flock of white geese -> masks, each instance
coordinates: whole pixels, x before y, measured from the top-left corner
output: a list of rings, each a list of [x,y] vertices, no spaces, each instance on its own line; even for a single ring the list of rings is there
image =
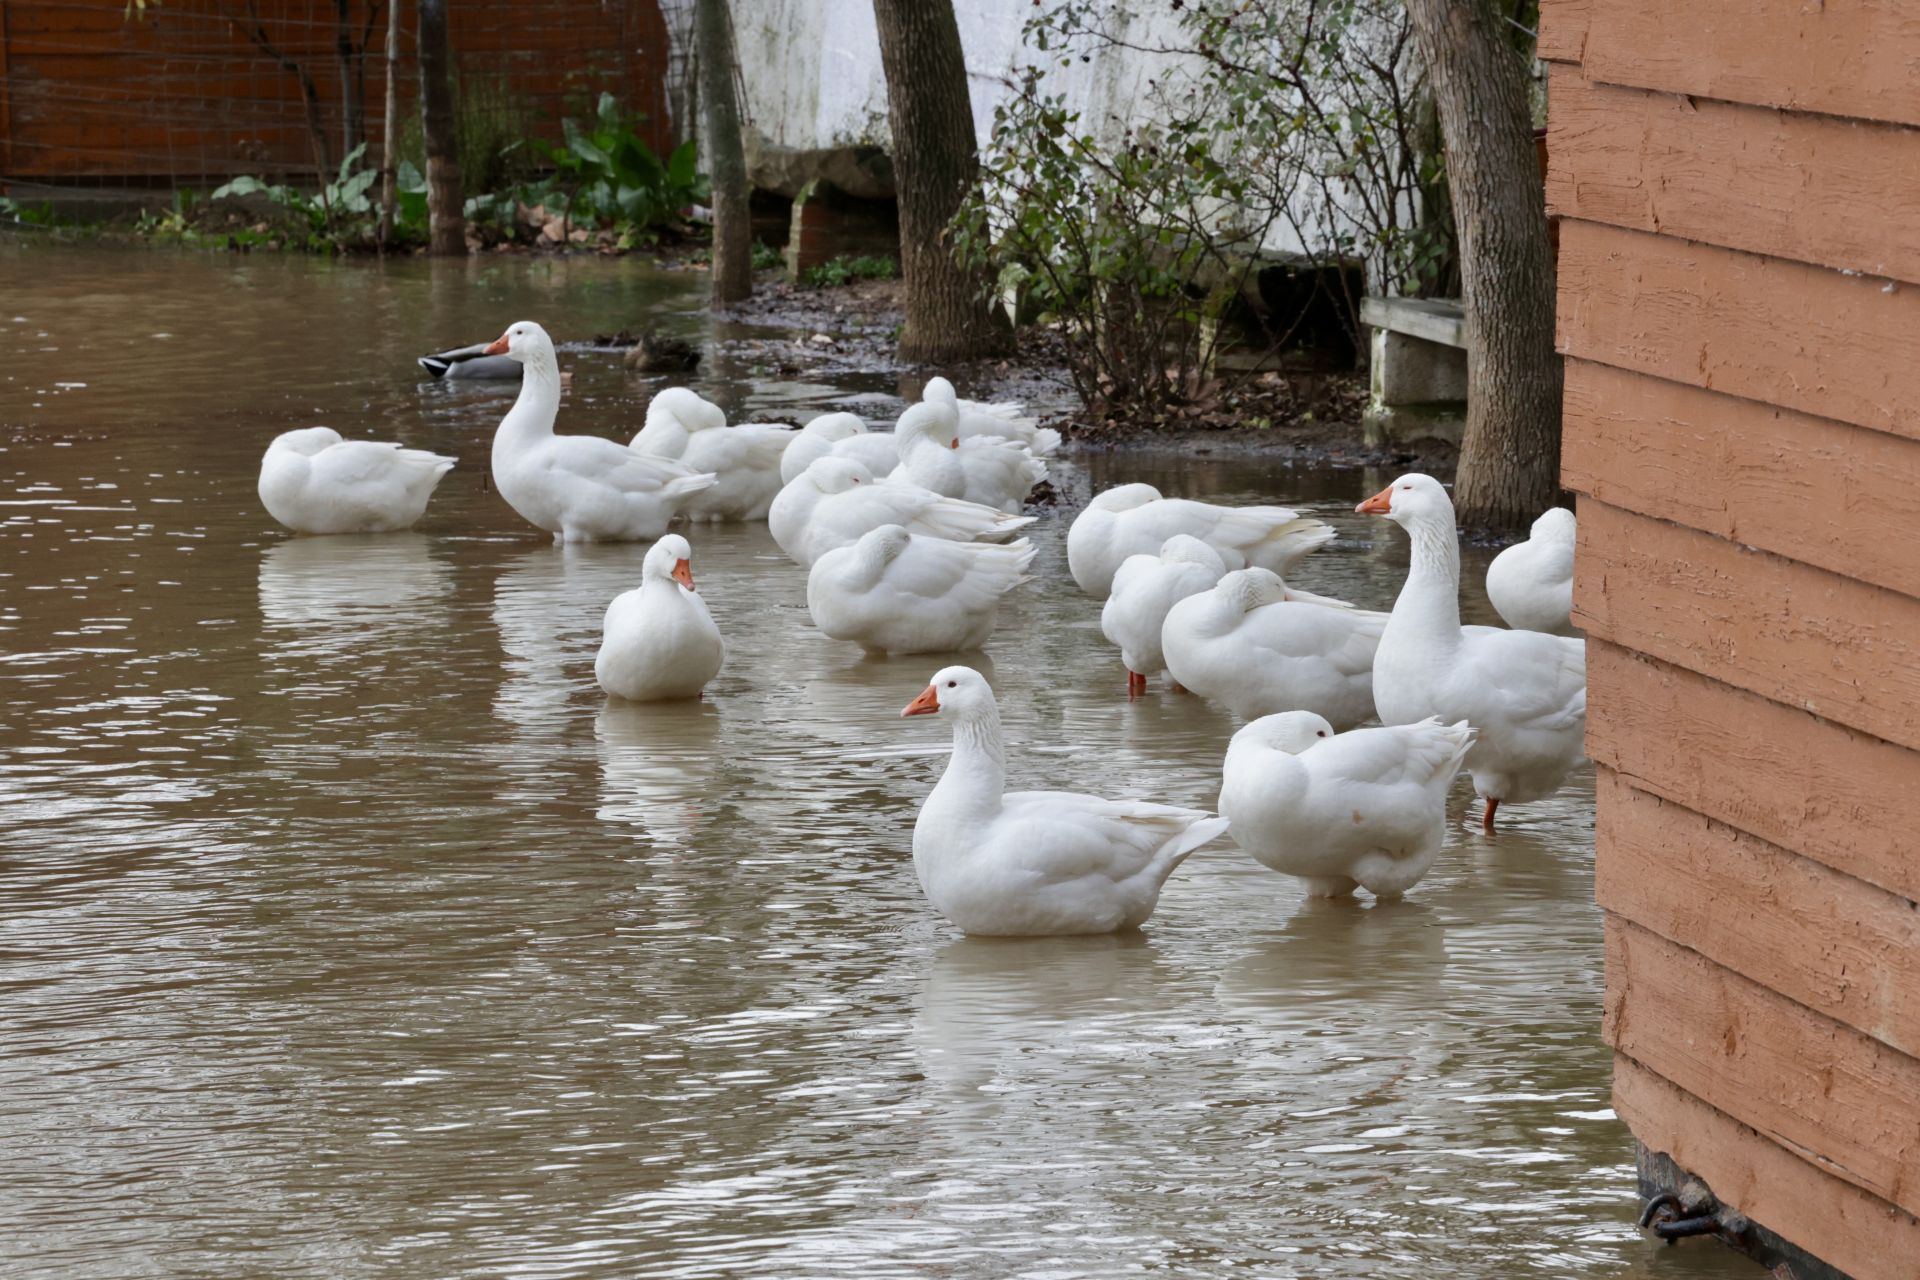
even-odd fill
[[[1334,531],[1283,506],[1228,507],[1167,497],[1140,483],[1105,490],[1069,527],[1067,561],[1076,584],[1102,606],[1101,630],[1120,650],[1133,694],[1157,674],[1247,720],[1227,747],[1217,814],[1137,800],[1005,789],[1005,751],[993,689],[971,666],[944,666],[902,712],[952,720],[954,751],[914,826],[913,863],[930,904],[967,933],[994,935],[1096,934],[1143,924],[1169,875],[1190,853],[1224,833],[1268,868],[1303,879],[1312,894],[1404,895],[1431,867],[1446,839],[1445,796],[1459,769],[1469,771],[1490,831],[1498,805],[1547,797],[1581,761],[1585,718],[1584,642],[1569,632],[1574,516],[1556,508],[1488,569],[1487,593],[1512,629],[1461,625],[1458,534],[1449,494],[1431,477],[1409,473],[1357,506],[1402,526],[1411,541],[1411,569],[1390,613],[1291,588],[1285,578]],[[977,651],[994,631],[1000,599],[1026,581],[1034,553],[1019,510],[1060,440],[1010,406],[965,402],[939,377],[890,433],[869,431],[855,414],[825,414],[798,430],[781,424],[727,425],[722,410],[684,388],[658,393],[631,445],[554,431],[563,388],[552,341],[538,323],[519,322],[475,354],[522,365],[521,392],[494,435],[490,473],[500,495],[525,519],[563,541],[650,541],[638,587],[610,602],[595,673],[609,696],[637,701],[698,697],[724,664],[725,642],[694,587],[691,544],[669,523],[766,519],[779,546],[808,573],[807,604],[825,635],[888,654]],[[299,533],[377,532],[411,527],[454,459],[310,427],[278,436],[263,459],[258,493],[272,517]]]

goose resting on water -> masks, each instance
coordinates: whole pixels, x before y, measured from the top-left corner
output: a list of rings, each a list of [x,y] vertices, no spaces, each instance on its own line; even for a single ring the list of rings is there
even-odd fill
[[[270,445],[263,457],[256,490],[269,514],[281,524],[299,533],[326,534],[393,531],[409,528],[420,518],[436,485],[455,464],[455,459],[386,442],[347,441],[331,428],[317,426],[282,433]]]
[[[1280,506],[1228,507],[1188,500],[1163,498],[1151,485],[1136,483],[1114,487],[1097,495],[1072,523],[1068,535],[1069,569],[1082,590],[1097,599],[1107,598],[1117,568],[1132,554],[1156,554],[1169,537],[1183,533],[1196,537],[1218,551],[1228,570],[1258,565],[1286,577],[1303,557],[1336,537],[1333,530],[1322,522]]]
[[[1535,519],[1528,539],[1500,551],[1486,570],[1485,589],[1494,608],[1511,628],[1571,635],[1572,584],[1575,552],[1576,520],[1573,512],[1556,506]]]
[[[1036,550],[1025,538],[1006,544],[955,541],[916,534],[890,523],[868,532],[853,543],[822,554],[810,570],[807,591],[808,610],[816,626],[831,638],[854,641],[868,651],[900,654],[966,651],[980,648],[994,631],[1001,598],[1023,582]]]
[[[913,830],[913,860],[919,880],[932,906],[968,934],[1018,936],[1108,933],[1138,927],[1150,917],[1167,877],[1189,854],[1227,830],[1227,820],[1199,810],[1065,792],[1005,792],[1005,755],[996,700],[984,677],[970,667],[952,666],[935,673],[931,683],[901,713],[905,716],[944,714],[953,720],[953,750],[940,781],[924,801]]]
[[[713,486],[718,478],[671,459],[652,457],[598,436],[556,435],[554,428],[562,390],[552,340],[538,323],[518,322],[486,349],[490,354],[507,354],[526,368],[519,396],[495,433],[491,462],[494,484],[503,499],[528,521],[564,542],[649,541],[659,537],[690,496]]]
[[[797,432],[784,424],[751,423],[728,427],[722,409],[686,388],[668,388],[657,394],[648,406],[645,423],[628,446],[640,454],[679,460],[697,472],[711,472],[717,477],[714,486],[690,496],[680,511],[691,520],[764,520],[772,500],[781,489],[780,460]]]
[[[636,702],[697,697],[724,663],[724,642],[704,603],[694,589],[688,540],[672,532],[659,539],[643,559],[641,586],[613,599],[604,616],[602,644],[596,657],[595,674],[602,689],[613,696]]]
[[[1345,896],[1357,885],[1382,898],[1399,897],[1424,876],[1445,843],[1445,796],[1476,735],[1464,720],[1450,725],[1432,718],[1412,724],[1358,729],[1336,735],[1326,719],[1304,710],[1258,718],[1234,734],[1225,759],[1219,806],[1233,840],[1257,860],[1275,871],[1305,879],[1311,896]]]

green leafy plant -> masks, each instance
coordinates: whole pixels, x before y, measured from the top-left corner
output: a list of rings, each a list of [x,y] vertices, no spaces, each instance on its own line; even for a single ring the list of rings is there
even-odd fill
[[[810,268],[802,276],[803,283],[812,287],[841,287],[856,280],[896,278],[900,273],[898,261],[891,256],[870,256],[850,257],[841,256]]]
[[[1147,406],[1190,398],[1203,380],[1222,323],[1255,309],[1254,271],[1279,262],[1306,271],[1357,341],[1360,265],[1376,291],[1424,294],[1447,287],[1455,257],[1440,154],[1406,15],[1396,0],[1183,0],[1165,37],[1146,44],[1120,11],[1100,0],[1048,0],[1023,29],[1023,44],[1040,59],[1017,73],[1014,92],[997,108],[977,187],[952,227],[958,255],[993,281],[996,303],[1009,297],[1061,329],[1076,387],[1089,405]],[[1045,70],[1120,50],[1150,55],[1161,68],[1127,118],[1086,119],[1046,87]],[[1268,318],[1276,345],[1306,313]]]
[[[777,248],[756,239],[752,244],[751,265],[755,271],[781,268],[784,264],[784,254]]]

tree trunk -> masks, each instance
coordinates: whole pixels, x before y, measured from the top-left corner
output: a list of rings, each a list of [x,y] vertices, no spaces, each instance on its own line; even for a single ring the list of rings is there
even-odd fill
[[[1503,21],[1487,0],[1406,0],[1427,66],[1443,135],[1450,193],[1457,221],[1462,292],[1467,321],[1469,406],[1454,498],[1462,523],[1470,527],[1515,529],[1555,503],[1558,491],[1563,371],[1554,343],[1555,285],[1542,188],[1532,135],[1525,66],[1507,39]]]
[[[382,158],[382,209],[378,241],[383,252],[390,242],[397,206],[397,159],[398,93],[397,86],[402,0],[389,0],[388,19],[385,43],[385,89]]]
[[[978,159],[962,45],[951,0],[873,0],[888,94],[901,236],[901,264],[905,287],[905,321],[899,343],[900,358],[912,361],[963,359],[981,355],[997,346],[1000,334],[989,313],[983,279],[956,263],[949,238],[949,223],[976,179]]]
[[[343,111],[342,122],[341,155],[343,159],[365,140],[365,123],[364,82],[360,75],[359,63],[364,49],[356,46],[352,25],[351,0],[336,0],[336,22],[335,35],[336,57],[339,67]]]
[[[727,0],[695,0],[695,39],[708,171],[712,190],[712,303],[721,307],[748,298],[752,290],[752,242],[748,185],[735,78],[735,58]]]
[[[430,251],[436,255],[460,255],[466,253],[462,184],[458,152],[456,115],[453,98],[447,0],[420,0],[417,40],[430,227]]]

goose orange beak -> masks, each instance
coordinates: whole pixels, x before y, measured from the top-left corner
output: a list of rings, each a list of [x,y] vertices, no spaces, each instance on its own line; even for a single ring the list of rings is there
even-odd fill
[[[930,685],[902,710],[902,717],[910,717],[937,713],[940,709],[935,687]]]
[[[1391,485],[1357,505],[1355,509],[1358,514],[1390,514],[1392,489]]]
[[[960,444],[958,436],[950,443],[950,449],[957,450]]]
[[[490,356],[504,355],[508,353],[508,336],[504,333],[502,336],[490,344],[484,349],[483,354]]]
[[[685,559],[678,559],[669,575],[675,580],[690,591],[695,590],[694,581],[690,567],[690,562]]]

